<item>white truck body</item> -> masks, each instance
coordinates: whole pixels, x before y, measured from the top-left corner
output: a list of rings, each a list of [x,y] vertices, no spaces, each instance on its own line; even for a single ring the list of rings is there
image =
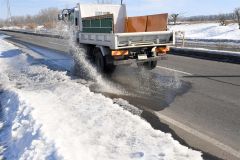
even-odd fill
[[[167,46],[175,44],[175,33],[172,31],[143,32],[124,33],[125,19],[127,15],[126,10],[126,5],[99,4],[78,4],[75,9],[78,11],[76,16],[79,20],[79,28],[77,27],[78,31],[77,36],[79,39],[79,43],[96,45],[109,47],[111,49],[115,50],[119,49],[123,49],[140,47],[162,46],[167,45]],[[113,14],[114,22],[114,33],[82,33],[82,18],[101,15],[108,13]],[[171,37],[172,41],[169,41]]]
[[[175,33],[172,31],[167,31],[167,14],[163,14],[134,17],[127,17],[126,6],[124,5],[100,4],[78,4],[74,9],[64,9],[59,17],[59,20],[63,20],[67,19],[68,24],[73,28],[73,33],[77,43],[87,46],[89,52],[100,70],[114,70],[116,65],[129,64],[134,63],[141,64],[150,69],[156,68],[157,60],[165,56],[169,45],[175,45]]]
[[[106,46],[113,50],[126,49],[131,48],[146,47],[150,47],[163,46],[168,45],[166,46],[173,45],[175,42],[175,38],[174,36],[172,42],[168,42],[172,35],[176,35],[171,31],[159,31],[157,32],[146,32],[126,33],[84,33],[80,32],[78,33],[79,41],[80,43],[84,44],[88,44]]]

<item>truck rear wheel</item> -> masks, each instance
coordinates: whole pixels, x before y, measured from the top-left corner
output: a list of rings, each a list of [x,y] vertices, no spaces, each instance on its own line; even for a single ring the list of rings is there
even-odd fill
[[[116,66],[109,64],[106,63],[106,57],[103,57],[103,56],[100,49],[96,48],[94,50],[94,59],[98,72],[102,73],[106,73],[108,74],[113,73],[116,67]]]
[[[157,64],[157,61],[148,61],[150,62],[145,62],[137,65],[139,66],[137,67],[142,67],[148,70],[152,70],[152,69],[156,68]]]
[[[102,55],[100,50],[99,49],[95,49],[94,52],[94,59],[96,67],[99,73],[100,72],[104,72],[105,65],[104,67],[105,64],[104,63],[104,57]]]

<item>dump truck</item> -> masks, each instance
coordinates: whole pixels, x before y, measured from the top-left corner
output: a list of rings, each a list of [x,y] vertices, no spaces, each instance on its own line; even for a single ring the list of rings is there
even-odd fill
[[[126,4],[78,4],[74,8],[68,9],[63,9],[61,13],[58,15],[58,19],[64,21],[71,26],[75,42],[86,47],[88,56],[92,57],[93,61],[100,72],[113,72],[118,65],[127,65],[135,63],[140,67],[143,67],[150,70],[156,68],[158,60],[166,58],[166,54],[169,50],[169,45],[174,45],[175,41],[175,32],[167,30],[168,17],[168,13],[161,14],[130,17],[127,16],[126,8]]]

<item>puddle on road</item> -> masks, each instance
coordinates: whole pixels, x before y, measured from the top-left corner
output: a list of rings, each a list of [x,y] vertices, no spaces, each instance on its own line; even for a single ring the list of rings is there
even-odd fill
[[[187,92],[191,87],[191,83],[181,80],[178,76],[151,72],[152,71],[141,70],[137,68],[124,66],[125,67],[119,67],[108,79],[114,83],[123,87],[123,89],[127,91],[128,94],[121,95],[113,93],[106,92],[103,90],[99,91],[103,94],[111,98],[121,98],[128,101],[131,104],[141,109],[146,108],[151,109],[157,111],[161,110],[169,106],[174,100],[178,96],[180,96]],[[91,87],[92,91],[99,92],[96,87]]]
[[[170,74],[164,74],[162,73],[149,71],[130,66],[119,66],[116,70],[111,76],[107,77],[103,77],[96,73],[94,67],[90,67],[91,72],[96,79],[97,77],[97,81],[90,80],[84,76],[75,78],[75,77],[71,75],[73,73],[70,73],[73,67],[73,59],[68,56],[63,59],[63,55],[52,50],[48,50],[47,55],[51,57],[46,58],[48,59],[34,60],[31,57],[32,65],[43,64],[54,70],[69,71],[69,75],[74,79],[85,79],[89,85],[90,89],[94,92],[101,93],[111,98],[121,98],[128,101],[131,104],[141,109],[145,107],[157,111],[161,110],[169,106],[173,102],[176,97],[181,95],[187,92],[191,87],[191,83],[183,81],[176,75]],[[45,52],[45,49],[37,46],[34,46],[37,51]],[[55,56],[57,53],[58,57],[54,56],[54,59],[50,56],[54,52]],[[98,82],[104,83],[104,85]]]

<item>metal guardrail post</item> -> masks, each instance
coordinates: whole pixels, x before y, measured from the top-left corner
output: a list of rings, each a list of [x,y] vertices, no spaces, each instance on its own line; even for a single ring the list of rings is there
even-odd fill
[[[175,44],[177,48],[178,45],[178,42],[179,40],[180,45],[179,43],[179,45],[183,48],[185,45],[185,32],[183,31],[177,31],[176,34],[177,38],[176,39],[177,41],[178,39],[177,43]]]

